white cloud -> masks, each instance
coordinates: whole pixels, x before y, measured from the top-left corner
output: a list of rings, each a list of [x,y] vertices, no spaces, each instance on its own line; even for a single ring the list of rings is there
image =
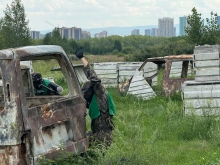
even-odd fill
[[[158,18],[167,17],[174,18],[174,23],[178,25],[180,16],[191,14],[192,7],[196,7],[197,11],[202,14],[203,17],[210,17],[210,12],[213,11],[214,13],[218,12],[220,4],[220,0],[178,0],[180,1],[172,0],[104,0],[80,0],[82,1],[68,0],[22,0],[31,29],[40,30],[50,29],[54,27],[46,22],[47,21],[56,26],[63,26],[70,27],[74,26],[84,28],[93,28],[115,26],[134,26],[153,25],[157,25],[158,21]],[[3,10],[5,10],[7,4],[10,4],[12,1],[7,0],[7,1],[0,0],[0,16],[3,16]]]

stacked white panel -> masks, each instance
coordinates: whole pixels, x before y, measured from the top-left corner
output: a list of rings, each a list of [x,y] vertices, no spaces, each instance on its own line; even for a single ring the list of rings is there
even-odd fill
[[[187,115],[197,115],[201,116],[214,115],[219,115],[220,113],[220,82],[216,81],[201,82],[191,81],[186,81],[182,86],[182,91],[183,107],[184,113]]]
[[[220,79],[220,72],[219,68],[220,64],[220,57],[219,59],[220,50],[219,45],[205,45],[203,46],[196,46],[194,50],[194,61],[195,77],[195,81],[201,82],[214,81],[219,81]]]

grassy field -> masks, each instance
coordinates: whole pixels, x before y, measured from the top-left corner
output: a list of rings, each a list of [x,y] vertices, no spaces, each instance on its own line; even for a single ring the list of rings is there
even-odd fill
[[[117,89],[107,89],[112,93],[117,110],[117,114],[113,120],[116,127],[113,132],[114,140],[110,148],[105,151],[105,156],[102,156],[98,148],[93,148],[89,149],[87,159],[78,156],[74,157],[68,157],[70,153],[63,153],[63,158],[55,161],[49,160],[45,160],[40,164],[68,165],[77,164],[82,165],[86,164],[97,165],[220,165],[220,120],[219,116],[207,116],[203,117],[193,116],[184,116],[182,109],[182,102],[180,92],[168,98],[161,95],[161,81],[162,75],[160,74],[158,78],[158,86],[152,88],[157,92],[157,97],[147,100],[140,100],[131,95],[122,97],[119,93]],[[88,118],[88,128],[89,130],[90,121]]]

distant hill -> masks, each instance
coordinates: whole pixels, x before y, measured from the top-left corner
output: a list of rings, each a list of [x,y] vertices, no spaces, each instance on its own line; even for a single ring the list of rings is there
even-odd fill
[[[140,33],[140,35],[144,35],[145,33],[145,29],[158,28],[158,25],[151,25],[147,26],[139,26],[123,27],[107,27],[99,28],[85,29],[81,29],[87,31],[91,33],[91,36],[93,39],[94,35],[95,34],[101,32],[106,29],[108,37],[109,36],[114,35],[124,36],[128,36],[131,35],[131,31],[134,29],[139,29]],[[179,24],[175,24],[174,27],[176,27],[176,34],[178,37],[179,33]],[[52,31],[52,29],[50,30],[44,30],[40,31],[41,34],[45,34]]]

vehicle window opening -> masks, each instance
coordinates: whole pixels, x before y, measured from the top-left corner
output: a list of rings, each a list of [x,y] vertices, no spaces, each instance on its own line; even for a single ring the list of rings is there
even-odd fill
[[[21,61],[21,67],[22,79],[24,87],[24,91],[27,102],[28,107],[36,106],[38,105],[47,104],[66,97],[69,95],[69,91],[67,81],[61,69],[55,69],[57,68],[61,68],[61,67],[57,59],[51,58],[53,59],[48,59],[40,60],[36,59],[32,60],[31,66],[23,66],[24,62],[25,61]],[[40,73],[40,79],[38,79],[39,75],[38,73]],[[37,72],[38,76],[35,76]]]
[[[176,62],[172,62],[169,76],[170,79],[176,79],[185,78],[189,78],[193,77],[192,64],[188,61],[174,61]]]

